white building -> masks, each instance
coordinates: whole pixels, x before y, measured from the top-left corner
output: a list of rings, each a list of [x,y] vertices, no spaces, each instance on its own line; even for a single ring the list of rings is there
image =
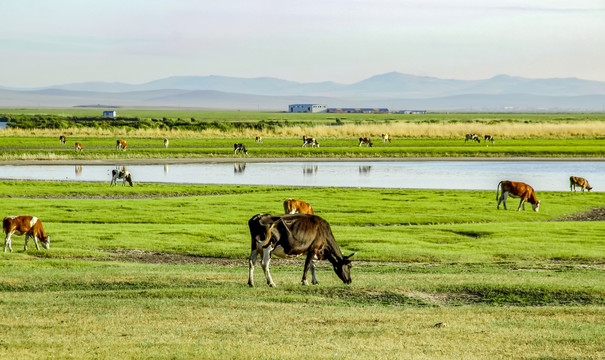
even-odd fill
[[[289,112],[294,113],[306,113],[304,112],[313,113],[318,113],[327,112],[327,107],[326,105],[314,104],[293,104],[289,105]]]
[[[117,115],[116,111],[103,111],[103,117],[116,117]]]

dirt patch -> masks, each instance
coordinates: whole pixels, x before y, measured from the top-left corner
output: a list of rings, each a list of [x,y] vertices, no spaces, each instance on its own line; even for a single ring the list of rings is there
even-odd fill
[[[574,214],[567,216],[554,220],[555,221],[605,221],[605,207],[594,207],[589,212]]]

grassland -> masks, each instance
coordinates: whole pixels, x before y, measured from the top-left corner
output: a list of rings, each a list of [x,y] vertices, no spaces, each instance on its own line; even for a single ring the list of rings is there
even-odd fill
[[[540,213],[496,210],[494,191],[308,188],[139,184],[132,188],[109,188],[108,184],[0,181],[0,214],[36,214],[51,237],[51,250],[22,250],[23,237],[13,237],[14,252],[0,256],[0,323],[4,334],[0,344],[0,358],[217,358],[266,359],[341,358],[345,359],[442,358],[602,358],[605,309],[605,221],[561,221],[603,205],[604,193],[539,192],[542,207]],[[280,213],[283,198],[302,198],[312,203],[318,214],[328,220],[344,253],[357,252],[352,285],[343,285],[326,263],[319,268],[319,286],[301,287],[302,259],[272,261],[272,272],[278,288],[265,287],[261,269],[256,270],[257,288],[247,287],[249,240],[247,220],[258,212]]]

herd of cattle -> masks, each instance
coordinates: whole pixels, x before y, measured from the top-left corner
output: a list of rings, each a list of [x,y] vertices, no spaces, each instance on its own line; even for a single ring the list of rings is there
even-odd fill
[[[253,274],[258,256],[262,256],[261,265],[268,285],[274,288],[275,284],[269,270],[271,256],[284,257],[291,257],[306,254],[302,280],[302,285],[308,285],[307,274],[310,268],[312,276],[312,284],[318,284],[316,273],[316,261],[325,259],[331,263],[337,276],[346,284],[351,283],[351,258],[355,253],[344,256],[334,237],[328,222],[315,214],[312,206],[304,200],[286,199],[283,204],[284,215],[255,214],[248,222],[251,239],[251,251],[249,259],[249,286],[254,286]],[[24,250],[27,250],[28,238],[33,238],[37,249],[39,250],[38,239],[44,248],[49,249],[51,240],[44,230],[41,222],[37,217],[27,216],[8,216],[3,219],[3,229],[5,234],[4,253],[8,249],[12,252],[12,234],[25,235]],[[521,198],[517,211],[525,210],[524,202],[530,202],[533,210],[538,212],[540,204],[532,187],[526,183],[511,181],[500,181],[497,186],[497,210],[502,202],[505,210],[508,196]],[[593,189],[585,178],[570,176],[570,191],[576,191],[576,187],[589,191]],[[130,174],[124,169],[112,171],[112,186],[119,177],[132,184]]]
[[[125,140],[118,139],[117,141],[116,139],[116,150],[121,150],[126,151],[127,147],[127,144]],[[84,148],[81,142],[75,142],[74,147],[75,151],[78,152],[82,152]],[[62,135],[58,137],[61,144],[65,145],[67,140],[66,136]],[[169,139],[165,138],[164,137],[163,143],[165,148],[168,148],[169,144]]]

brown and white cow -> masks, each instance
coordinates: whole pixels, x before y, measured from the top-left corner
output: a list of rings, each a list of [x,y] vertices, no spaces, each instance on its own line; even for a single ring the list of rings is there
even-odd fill
[[[164,147],[167,148],[168,148],[169,144],[169,140],[168,138],[164,138]]]
[[[263,140],[261,136],[256,136],[255,141],[255,142],[262,143],[263,143]]]
[[[500,203],[503,203],[505,211],[507,209],[506,204],[506,200],[509,195],[512,197],[520,197],[521,199],[519,206],[517,210],[520,211],[522,207],[525,211],[524,205],[527,200],[532,206],[533,210],[537,212],[539,211],[540,201],[537,200],[534,190],[531,186],[522,182],[506,181],[500,181],[497,187],[497,198],[498,202],[497,209],[499,209]],[[499,197],[499,188],[501,188],[501,194]]]
[[[127,145],[126,141],[118,139],[117,141],[116,139],[116,150],[121,150],[126,151]]]
[[[310,214],[315,214],[310,204],[304,201],[300,200],[290,199],[286,199],[283,204],[285,214],[293,214],[297,213]]]
[[[586,188],[589,192],[591,192],[593,188],[591,187],[586,179],[581,177],[570,176],[570,191],[576,191],[576,186],[581,187],[581,188],[582,193]]]
[[[41,222],[37,217],[27,216],[11,216],[3,218],[3,229],[6,236],[4,243],[4,253],[8,247],[11,253],[13,250],[11,245],[12,241],[10,237],[14,234],[19,235],[25,235],[25,239],[24,250],[27,250],[27,244],[30,237],[34,239],[37,251],[39,248],[38,239],[45,249],[49,249],[50,239],[46,234],[44,230]]]
[[[83,151],[83,147],[81,143],[79,142],[75,142],[74,149],[75,147],[75,151],[81,151],[79,152]]]
[[[114,185],[118,186],[117,185],[117,180],[122,178],[123,182],[123,187],[127,181],[132,188],[133,184],[133,183],[131,175],[125,168],[120,169],[122,170],[118,170],[116,169],[112,170],[112,179],[110,185],[110,187]]]
[[[249,258],[249,286],[254,286],[253,273],[258,255],[262,254],[262,266],[268,285],[272,287],[276,286],[272,279],[269,269],[270,259],[272,255],[280,257],[289,257],[306,254],[306,258],[302,280],[302,285],[308,285],[307,274],[310,267],[312,274],[312,284],[318,284],[315,272],[316,261],[325,259],[331,263],[336,274],[344,283],[348,284],[352,282],[350,273],[351,263],[350,257],[354,255],[344,256],[335,240],[328,222],[316,215],[302,214],[287,214],[283,215],[257,214],[250,219],[248,223],[251,237],[251,254]]]
[[[370,139],[371,138],[364,137],[360,137],[359,140],[359,147],[363,146],[362,145],[362,144],[366,144],[368,147],[372,147],[373,145],[373,144]]]
[[[390,144],[391,140],[391,136],[388,134],[382,134],[382,140],[383,142],[387,142],[387,140]]]
[[[307,147],[305,146],[309,145],[312,147],[318,147],[320,146],[316,139],[311,137],[303,136],[303,142],[302,147]]]
[[[61,144],[65,144],[66,142],[66,137],[63,135],[62,134],[59,138]]]

